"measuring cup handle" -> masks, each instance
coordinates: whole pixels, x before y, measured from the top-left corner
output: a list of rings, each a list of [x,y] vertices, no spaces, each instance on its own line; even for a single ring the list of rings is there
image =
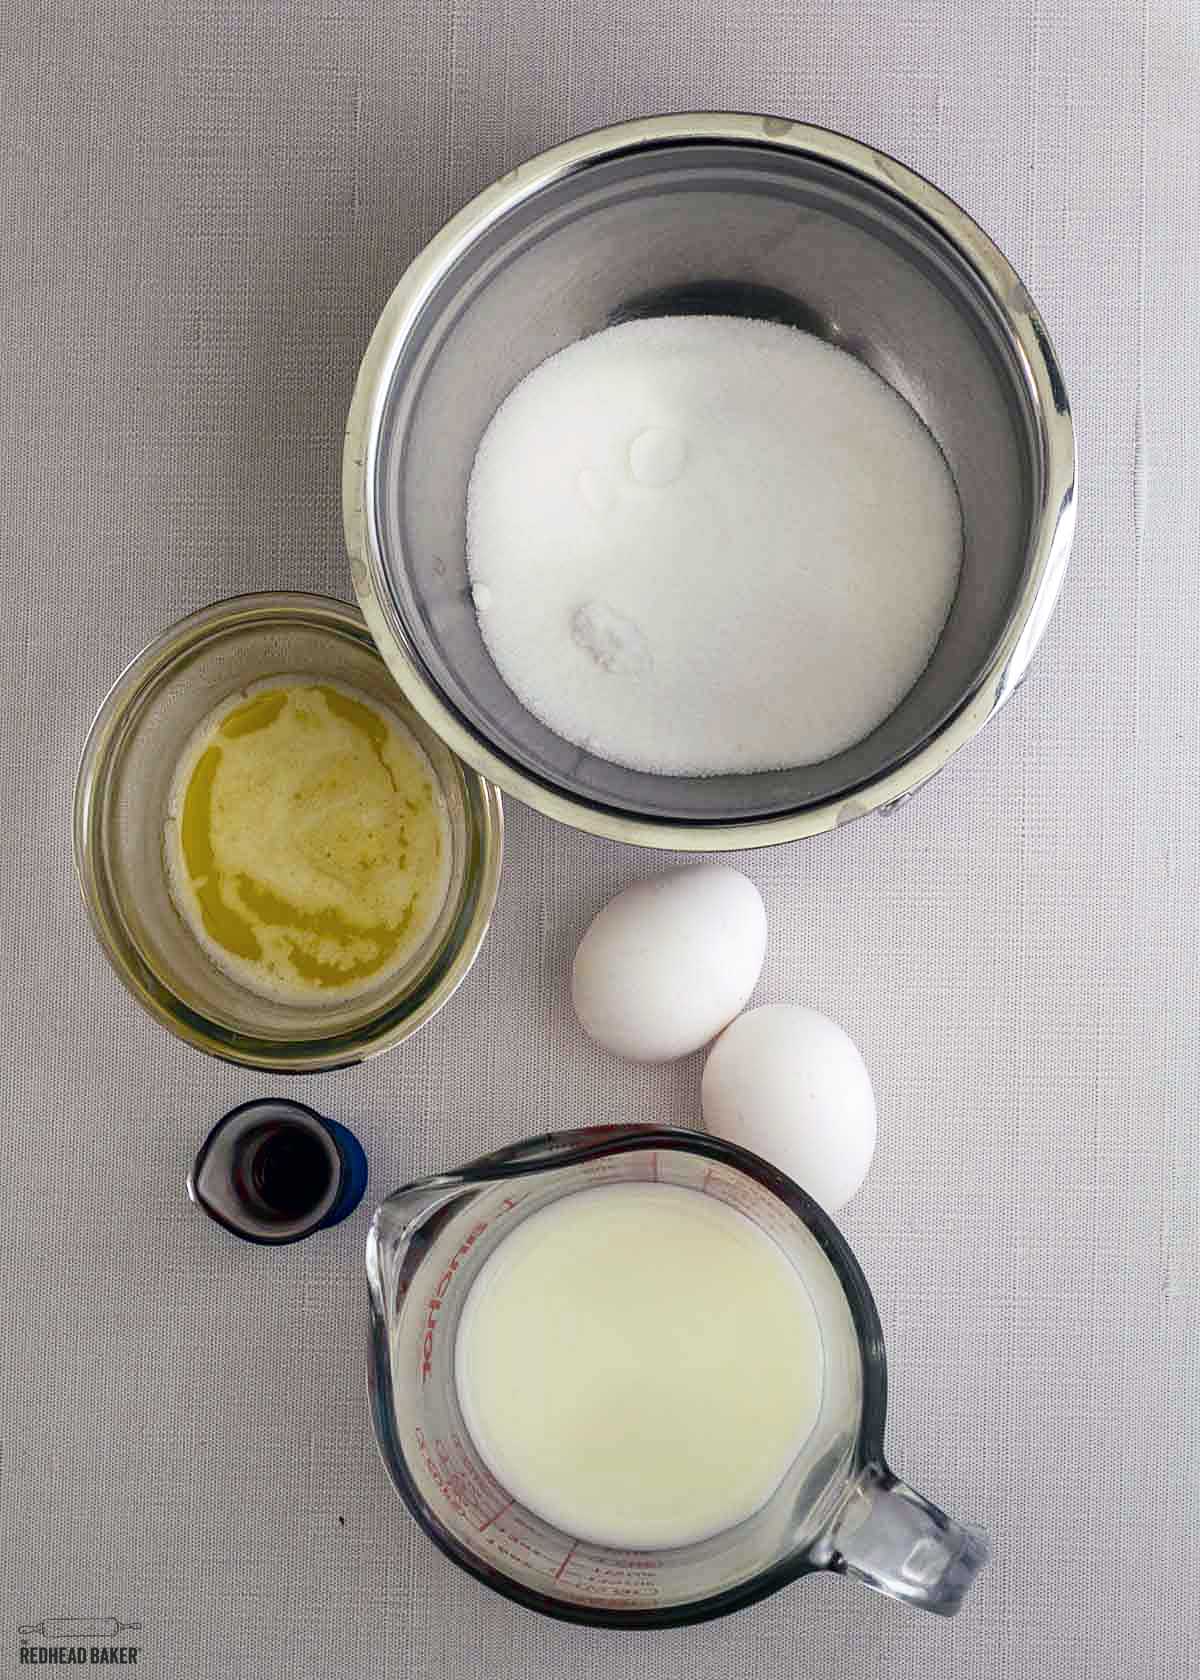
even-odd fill
[[[870,1465],[860,1472],[841,1505],[827,1537],[832,1550],[827,1567],[851,1575],[877,1591],[942,1616],[952,1616],[960,1609],[965,1593],[989,1557],[988,1539],[980,1529],[959,1525],[880,1465]]]

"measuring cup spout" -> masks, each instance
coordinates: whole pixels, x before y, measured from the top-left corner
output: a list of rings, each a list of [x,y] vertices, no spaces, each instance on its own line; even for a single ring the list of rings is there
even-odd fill
[[[377,1208],[369,1228],[366,1247],[366,1268],[370,1301],[375,1313],[382,1319],[387,1319],[389,1307],[395,1306],[395,1286],[404,1271],[406,1260],[410,1270],[420,1255],[409,1253],[424,1227],[441,1210],[464,1195],[463,1180],[457,1175],[439,1175],[410,1185],[393,1193]]]
[[[982,1530],[957,1524],[895,1476],[883,1465],[868,1465],[848,1488],[827,1534],[825,1567],[853,1576],[874,1590],[942,1616],[953,1616],[961,1607],[965,1594],[989,1556],[989,1544]]]

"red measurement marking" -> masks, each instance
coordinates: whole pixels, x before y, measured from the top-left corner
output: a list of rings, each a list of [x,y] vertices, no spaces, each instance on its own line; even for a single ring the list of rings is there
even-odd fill
[[[593,1595],[589,1592],[585,1601],[591,1608],[602,1609],[611,1609],[623,1611],[638,1607],[643,1604],[653,1607],[658,1601],[653,1597],[634,1599],[626,1597],[609,1597]]]
[[[474,1464],[470,1452],[459,1433],[455,1432],[451,1439],[461,1458],[465,1462],[474,1478],[489,1494],[491,1498],[499,1498],[503,1500],[507,1495],[507,1490],[491,1473],[484,1464]]]
[[[495,1513],[480,1527],[479,1532],[483,1533],[507,1511],[515,1501],[511,1497],[507,1504]]]
[[[570,1549],[555,1572],[554,1579],[559,1580],[577,1550],[579,1542],[576,1540],[572,1544]]]
[[[421,1357],[420,1370],[423,1383],[428,1379],[432,1371],[432,1360],[440,1313],[446,1295],[463,1260],[470,1252],[476,1241],[488,1228],[488,1221],[475,1223],[438,1281],[433,1296],[429,1299],[425,1331],[420,1351]]]

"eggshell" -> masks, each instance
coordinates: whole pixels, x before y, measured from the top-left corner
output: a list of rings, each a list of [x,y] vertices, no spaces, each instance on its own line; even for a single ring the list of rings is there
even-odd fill
[[[740,1012],[757,983],[765,955],[766,917],[759,891],[747,877],[727,865],[707,864],[678,868],[628,887],[599,912],[583,936],[573,961],[572,998],[581,1026],[594,1040],[621,1057],[640,1062],[666,1062],[702,1048]]]
[[[869,1073],[854,1043],[836,1022],[809,1007],[773,1004],[752,1010],[732,1023],[713,1046],[704,1069],[700,1096],[707,1129],[762,1156],[787,1174],[830,1213],[842,1207],[863,1184],[874,1153],[877,1127],[875,1099]]]

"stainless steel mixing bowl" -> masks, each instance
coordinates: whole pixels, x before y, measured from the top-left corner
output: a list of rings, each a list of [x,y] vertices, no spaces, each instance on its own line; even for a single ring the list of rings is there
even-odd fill
[[[930,778],[996,711],[1023,677],[1060,589],[1074,526],[1075,449],[1066,391],[1045,329],[1022,282],[987,236],[949,198],[895,160],[843,136],[774,117],[682,114],[631,122],[568,142],[517,168],[460,211],[413,262],[386,306],[362,364],[347,427],[343,510],[356,590],[371,632],[410,702],[454,751],[492,781],[548,815],[594,833],[646,845],[696,851],[746,847],[811,835],[904,798]],[[465,492],[479,437],[504,396],[539,362],[576,339],[631,317],[683,312],[740,314],[796,324],[859,356],[910,402],[940,444],[958,487],[964,522],[964,561],[958,595],[929,666],[897,710],[865,740],[821,764],[761,774],[676,778],[621,769],[566,742],[531,715],[502,681],[480,637],[465,569]]]

